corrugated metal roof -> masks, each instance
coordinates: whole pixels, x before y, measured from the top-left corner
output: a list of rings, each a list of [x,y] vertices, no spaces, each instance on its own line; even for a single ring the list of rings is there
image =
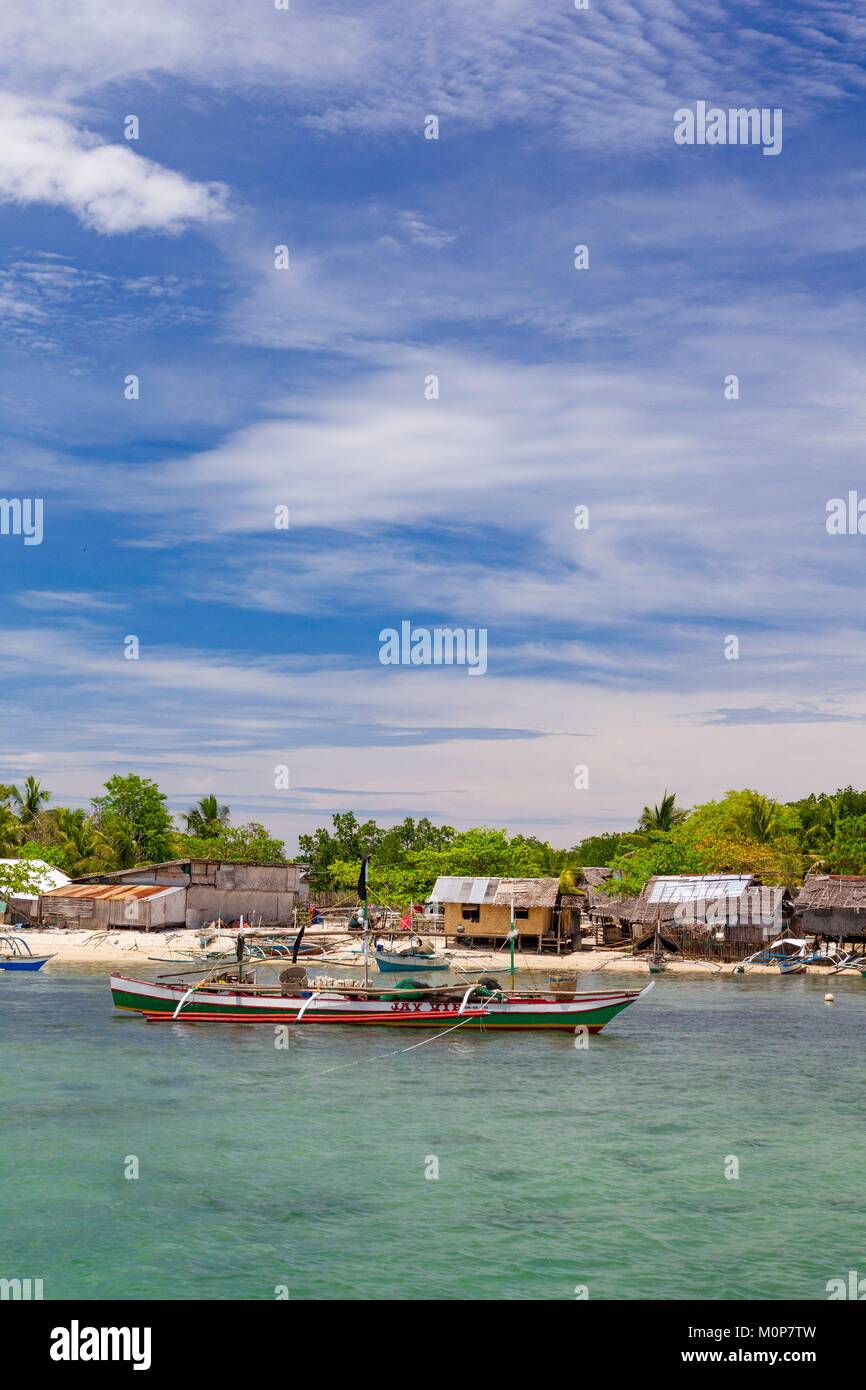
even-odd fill
[[[741,875],[720,875],[655,877],[651,882],[648,898],[649,903],[701,901],[741,895],[753,880],[753,874]]]
[[[429,900],[439,903],[455,903],[463,905],[486,905],[509,906],[513,898],[515,907],[556,906],[560,881],[556,878],[521,878],[439,877],[429,896]]]
[[[500,882],[499,878],[444,876],[438,878],[429,896],[430,900],[440,903],[455,903],[479,905],[485,902],[493,902]]]
[[[135,899],[143,900],[186,891],[184,886],[138,885],[126,885],[122,886],[91,884],[71,884],[52,889],[42,894],[43,898],[62,898],[92,900],[108,900],[119,901]]]

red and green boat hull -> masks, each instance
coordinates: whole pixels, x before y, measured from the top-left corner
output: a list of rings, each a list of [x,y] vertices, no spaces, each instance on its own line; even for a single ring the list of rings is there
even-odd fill
[[[596,1033],[650,988],[578,992],[573,997],[506,995],[500,1000],[474,997],[465,1002],[459,997],[433,999],[387,995],[372,997],[353,995],[351,990],[306,991],[294,996],[258,993],[254,991],[213,989],[111,976],[111,987],[115,1008],[141,1013],[149,1021],[289,1023],[312,1023],[425,1028],[448,1028],[458,1024],[470,1028],[513,1030],[549,1029],[573,1032],[577,1027]]]

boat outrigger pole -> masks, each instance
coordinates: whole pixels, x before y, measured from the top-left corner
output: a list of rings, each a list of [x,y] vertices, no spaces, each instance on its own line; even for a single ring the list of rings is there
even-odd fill
[[[364,980],[364,987],[367,988],[369,983],[369,916],[367,878],[367,868],[369,855],[365,855],[362,860],[357,889],[359,898],[363,900],[363,919],[364,923],[363,938]]]

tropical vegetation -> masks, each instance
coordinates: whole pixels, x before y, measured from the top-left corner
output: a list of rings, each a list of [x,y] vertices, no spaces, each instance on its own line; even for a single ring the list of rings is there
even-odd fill
[[[19,785],[0,783],[0,857],[17,861],[15,865],[0,865],[0,895],[26,891],[35,881],[28,861],[42,860],[74,878],[177,858],[196,857],[234,860],[285,861],[285,845],[257,821],[232,826],[230,809],[213,794],[205,794],[183,817],[185,831],[176,826],[164,794],[154,780],[131,773],[111,776],[88,808],[52,804],[52,794],[32,775]]]
[[[330,825],[299,837],[299,858],[307,870],[312,894],[335,893],[353,896],[363,855],[372,855],[371,890],[380,901],[400,905],[427,897],[438,876],[558,877],[565,892],[575,890],[587,865],[605,866],[614,870],[605,890],[618,894],[636,894],[651,875],[665,873],[756,872],[766,881],[796,886],[812,868],[835,873],[866,874],[866,793],[850,786],[831,793],[812,793],[798,801],[780,802],[754,789],[730,790],[720,798],[686,809],[667,788],[656,802],[644,806],[633,829],[589,836],[568,848],[499,828],[480,826],[462,830],[409,816],[394,826],[381,826],[371,819],[359,821],[353,812],[335,812]],[[31,859],[44,860],[74,878],[167,859],[192,857],[277,862],[286,860],[285,845],[259,822],[232,825],[231,809],[212,793],[205,794],[175,822],[157,782],[128,772],[110,777],[88,808],[54,805],[51,792],[32,774],[18,784],[0,784],[0,857],[15,862],[0,869],[0,898],[32,880]]]
[[[438,875],[558,876],[564,891],[573,891],[580,884],[582,868],[592,865],[612,868],[607,892],[632,895],[654,874],[671,873],[756,872],[767,882],[796,886],[810,870],[866,874],[866,794],[850,787],[784,804],[753,789],[727,791],[722,798],[687,809],[666,788],[658,802],[644,807],[633,830],[590,836],[566,850],[526,835],[509,836],[506,830],[477,827],[463,831],[409,818],[396,827],[383,828],[370,819],[360,824],[352,813],[339,813],[332,818],[332,830],[321,828],[299,839],[301,861],[307,865],[312,892],[353,890],[363,853],[374,855],[370,884],[380,901],[402,903],[428,895]]]

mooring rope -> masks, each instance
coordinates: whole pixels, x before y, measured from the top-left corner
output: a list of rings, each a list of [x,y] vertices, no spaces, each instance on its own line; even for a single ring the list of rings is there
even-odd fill
[[[383,1054],[375,1054],[371,1057],[355,1059],[351,1062],[328,1068],[315,1074],[319,1076],[366,1063],[375,1060],[380,1060],[402,1054],[436,1040],[476,1019],[477,1016],[473,1015],[463,1019],[458,1023],[444,1030],[438,1031],[431,1036],[407,1047],[393,1050]]]

